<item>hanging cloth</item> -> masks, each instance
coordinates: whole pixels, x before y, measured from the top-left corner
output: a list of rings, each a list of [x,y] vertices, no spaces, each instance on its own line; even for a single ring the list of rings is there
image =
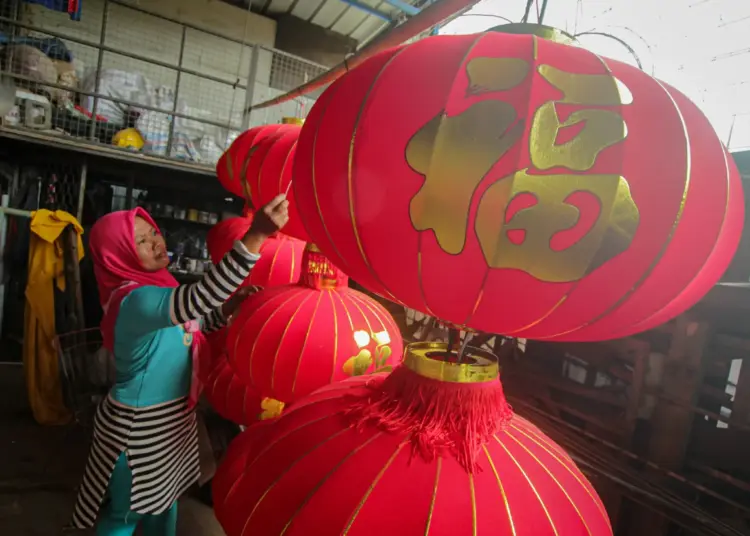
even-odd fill
[[[75,21],[80,21],[81,15],[82,0],[24,0],[26,3],[43,5],[49,9],[56,11],[68,13],[71,19]]]
[[[73,226],[78,235],[78,261],[85,255],[81,238],[83,230],[74,216],[64,211],[39,210],[32,213],[28,266],[28,279],[25,294],[26,299],[23,359],[27,391],[31,408],[36,422],[45,425],[59,425],[68,423],[71,416],[64,404],[58,366],[58,355],[54,345],[56,333],[55,325],[54,284],[61,290],[65,289],[63,250],[59,239],[63,230],[69,225]]]

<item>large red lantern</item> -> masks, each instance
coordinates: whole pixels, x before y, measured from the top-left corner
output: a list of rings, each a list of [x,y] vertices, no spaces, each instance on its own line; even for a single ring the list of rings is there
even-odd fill
[[[288,125],[287,128],[264,139],[255,146],[246,168],[246,185],[247,197],[256,208],[266,204],[279,194],[288,192],[292,177],[293,162],[301,127]],[[288,197],[289,205],[289,220],[283,229],[284,233],[304,241],[310,240],[303,226],[297,210],[295,197],[291,193]]]
[[[227,348],[230,360],[240,379],[257,389],[261,396],[276,399],[288,404],[331,382],[388,368],[401,360],[403,349],[402,339],[394,320],[380,303],[347,286],[348,278],[329,263],[313,246],[309,245],[304,256],[300,280],[297,284],[265,289],[244,302],[229,329]]]
[[[534,36],[493,32],[476,35],[432,37],[380,54],[347,73],[326,90],[308,115],[296,151],[293,186],[306,230],[325,255],[359,283],[378,294],[454,324],[523,338],[567,340],[599,340],[648,329],[680,313],[701,298],[721,276],[738,245],[744,211],[739,174],[707,119],[681,92],[633,67],[577,48]]]
[[[299,279],[303,253],[305,245],[302,241],[292,238],[281,233],[278,233],[265,241],[260,252],[261,256],[244,284],[265,287],[284,285],[295,282]],[[252,221],[250,217],[238,217],[225,220],[214,225],[207,234],[206,243],[213,263],[217,264],[233,246],[234,242],[240,239],[247,233]]]
[[[357,377],[326,388],[298,402],[276,421],[247,431],[235,441],[215,478],[213,493],[216,516],[229,536],[297,536],[313,532],[319,536],[370,536],[393,534],[404,536],[612,536],[612,531],[606,511],[593,487],[563,450],[529,421],[514,415],[505,401],[496,363],[474,354],[471,364],[456,364],[454,359],[445,359],[445,344],[419,343],[408,348],[404,364],[389,376],[378,375],[368,380]]]
[[[216,168],[217,177],[221,184],[231,193],[246,198],[246,189],[244,185],[249,158],[252,154],[252,150],[256,145],[269,136],[291,129],[299,130],[298,125],[277,124],[254,127],[239,135],[217,161]]]

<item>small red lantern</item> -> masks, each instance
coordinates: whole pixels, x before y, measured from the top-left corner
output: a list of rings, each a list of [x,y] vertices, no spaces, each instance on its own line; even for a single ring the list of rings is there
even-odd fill
[[[474,353],[471,364],[456,364],[455,355],[447,357],[444,343],[419,343],[408,347],[404,364],[391,374],[348,380],[320,390],[295,404],[277,420],[245,432],[232,445],[215,478],[213,492],[215,513],[228,536],[294,536],[311,534],[311,526],[317,536],[370,536],[393,534],[404,536],[554,536],[612,536],[609,518],[595,490],[564,451],[529,421],[513,414],[505,400],[496,363]]]
[[[248,161],[246,169],[246,185],[247,197],[255,207],[262,207],[279,194],[288,192],[292,177],[292,171],[297,142],[301,128],[296,125],[288,125],[286,129],[270,136],[257,143]],[[304,241],[310,240],[301,222],[296,206],[296,201],[291,192],[288,197],[289,205],[289,220],[283,229],[284,233]]]
[[[277,232],[276,235],[266,240],[260,251],[261,257],[256,264],[245,284],[267,287],[284,285],[296,282],[299,278],[305,243]],[[241,239],[247,232],[253,219],[246,217],[237,217],[224,220],[214,225],[209,231],[206,238],[207,246],[213,263],[217,264],[232,247],[235,241]]]
[[[231,363],[241,379],[258,390],[262,396],[276,399],[288,404],[327,384],[352,376],[388,369],[401,360],[403,349],[402,339],[394,320],[381,304],[361,293],[347,287],[348,278],[332,266],[312,245],[308,245],[303,258],[301,279],[297,284],[265,289],[244,302],[229,329],[227,349]]]
[[[288,129],[299,129],[297,125],[276,124],[255,127],[248,130],[239,135],[217,161],[216,170],[218,181],[231,193],[246,198],[246,190],[244,186],[248,161],[254,147],[265,138]]]
[[[743,196],[738,172],[704,114],[680,92],[633,67],[577,48],[534,36],[493,32],[476,35],[430,37],[380,54],[347,73],[331,85],[317,101],[306,120],[296,150],[293,186],[305,229],[324,254],[359,283],[378,294],[451,323],[522,338],[568,340],[599,340],[653,327],[693,305],[719,279],[737,247],[743,220]]]

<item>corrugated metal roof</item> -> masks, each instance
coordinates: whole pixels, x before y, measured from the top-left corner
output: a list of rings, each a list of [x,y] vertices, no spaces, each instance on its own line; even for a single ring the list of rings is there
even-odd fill
[[[274,15],[291,14],[297,17],[332,31],[352,38],[360,42],[370,37],[389,23],[384,19],[347,3],[343,0],[252,0],[253,7],[263,14]],[[396,20],[401,16],[401,12],[382,0],[356,0],[360,3],[364,4]],[[420,0],[403,0],[406,4],[414,5],[418,4]]]

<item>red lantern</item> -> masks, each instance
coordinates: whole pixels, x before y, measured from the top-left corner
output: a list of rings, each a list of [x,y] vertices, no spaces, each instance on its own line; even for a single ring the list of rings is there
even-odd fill
[[[375,56],[339,79],[319,98],[307,118],[296,151],[293,185],[306,230],[324,254],[362,285],[383,296],[456,325],[523,338],[569,340],[601,340],[653,327],[693,305],[717,281],[737,248],[744,212],[739,174],[705,116],[680,92],[631,66],[533,35],[487,34],[431,37]]]
[[[253,206],[258,207],[264,206],[279,194],[288,192],[292,177],[292,171],[297,142],[300,132],[300,127],[296,125],[289,125],[286,129],[264,139],[257,143],[247,165],[246,178],[247,198],[251,200]],[[294,195],[289,195],[289,220],[283,229],[284,233],[304,241],[310,240],[301,222],[296,206]]]
[[[330,265],[314,246],[308,246],[302,264],[302,276],[297,284],[265,289],[244,302],[229,329],[227,348],[231,363],[241,379],[258,390],[262,396],[276,399],[288,404],[329,383],[352,376],[387,369],[402,359],[403,341],[394,320],[382,305],[365,295],[347,287],[348,278]]]
[[[251,428],[236,440],[215,477],[213,493],[216,516],[229,536],[295,536],[313,533],[319,536],[372,536],[390,534],[405,536],[554,536],[612,536],[612,530],[606,512],[595,491],[567,454],[530,422],[511,413],[498,378],[498,364],[474,354],[475,364],[456,364],[454,359],[445,359],[445,344],[421,343],[408,347],[405,362],[389,376],[379,375],[368,380],[358,378],[332,385],[298,402],[278,419],[257,429]]]
[[[266,240],[260,251],[261,257],[256,264],[245,284],[267,287],[289,284],[295,282],[299,279],[302,256],[305,244],[299,240],[278,233]],[[211,228],[207,234],[206,240],[208,249],[213,263],[217,264],[232,247],[235,241],[241,239],[247,232],[252,222],[252,218],[242,217],[228,219],[218,223]]]
[[[246,177],[246,169],[252,148],[264,139],[276,133],[282,132],[288,129],[300,129],[297,125],[276,124],[255,127],[248,130],[239,135],[217,161],[216,169],[217,177],[222,185],[231,193],[246,198],[246,191],[243,185]]]

